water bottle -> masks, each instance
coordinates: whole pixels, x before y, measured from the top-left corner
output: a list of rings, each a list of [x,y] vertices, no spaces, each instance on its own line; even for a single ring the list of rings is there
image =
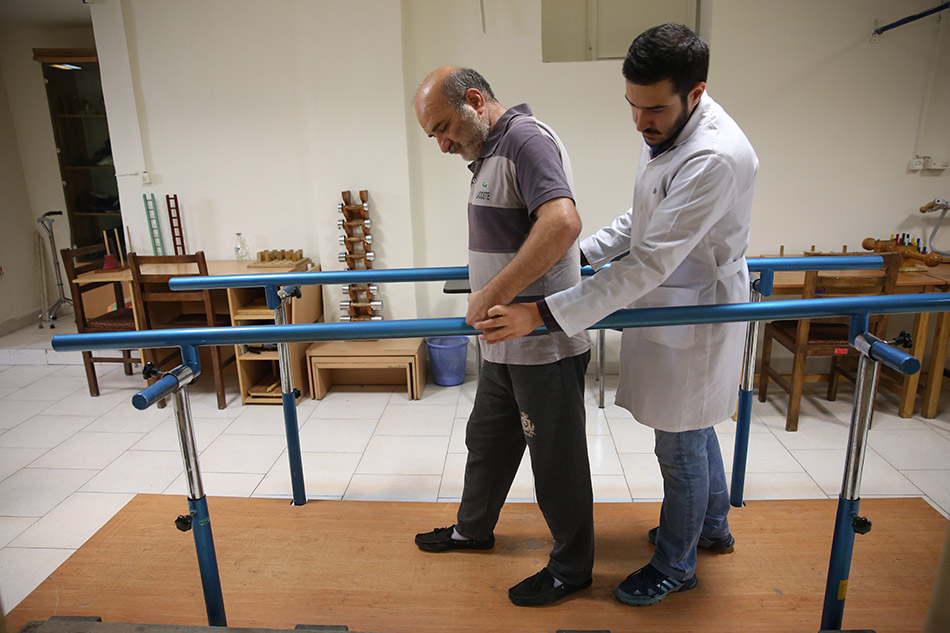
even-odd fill
[[[247,243],[241,232],[237,232],[236,235],[236,240],[234,248],[235,259],[240,262],[246,261],[249,256],[249,252]]]

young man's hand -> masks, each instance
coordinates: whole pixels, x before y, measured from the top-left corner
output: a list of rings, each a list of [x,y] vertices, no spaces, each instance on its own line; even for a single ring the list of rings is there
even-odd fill
[[[506,306],[496,305],[488,310],[489,319],[476,323],[472,326],[484,333],[478,337],[490,344],[501,342],[524,336],[544,325],[543,320],[536,304],[532,303],[511,304]]]

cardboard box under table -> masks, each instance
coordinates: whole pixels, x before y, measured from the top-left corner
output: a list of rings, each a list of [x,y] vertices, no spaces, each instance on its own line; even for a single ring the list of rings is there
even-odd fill
[[[403,339],[384,339],[369,341],[333,341],[313,343],[306,351],[312,398],[322,399],[333,384],[405,384],[410,399],[421,399],[426,377],[424,338],[407,338]]]

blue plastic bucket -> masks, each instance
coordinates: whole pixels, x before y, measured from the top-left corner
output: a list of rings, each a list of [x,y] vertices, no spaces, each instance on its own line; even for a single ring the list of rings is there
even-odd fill
[[[443,386],[452,386],[460,384],[464,381],[468,342],[468,337],[458,336],[438,337],[425,338],[429,353],[435,384]]]

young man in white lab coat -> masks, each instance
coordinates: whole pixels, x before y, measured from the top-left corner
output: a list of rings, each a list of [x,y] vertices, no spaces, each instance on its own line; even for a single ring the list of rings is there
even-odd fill
[[[596,269],[629,251],[626,256],[577,285],[535,303],[492,307],[488,320],[475,324],[490,344],[522,336],[542,326],[570,334],[581,331],[618,309],[744,302],[748,295],[748,272],[744,257],[749,239],[752,195],[758,160],[742,130],[705,91],[709,50],[701,38],[684,26],[668,24],[645,31],[633,41],[623,66],[627,99],[636,126],[644,141],[631,209],[581,243],[582,256]],[[630,411],[639,422],[655,429],[655,450],[665,484],[659,526],[648,535],[656,545],[652,561],[619,584],[614,594],[625,603],[638,606],[652,605],[674,592],[696,587],[697,547],[720,553],[733,552],[734,541],[727,522],[729,500],[722,459],[714,425],[733,415],[737,395],[745,327],[743,323],[627,328],[622,337],[620,381],[615,402]]]

